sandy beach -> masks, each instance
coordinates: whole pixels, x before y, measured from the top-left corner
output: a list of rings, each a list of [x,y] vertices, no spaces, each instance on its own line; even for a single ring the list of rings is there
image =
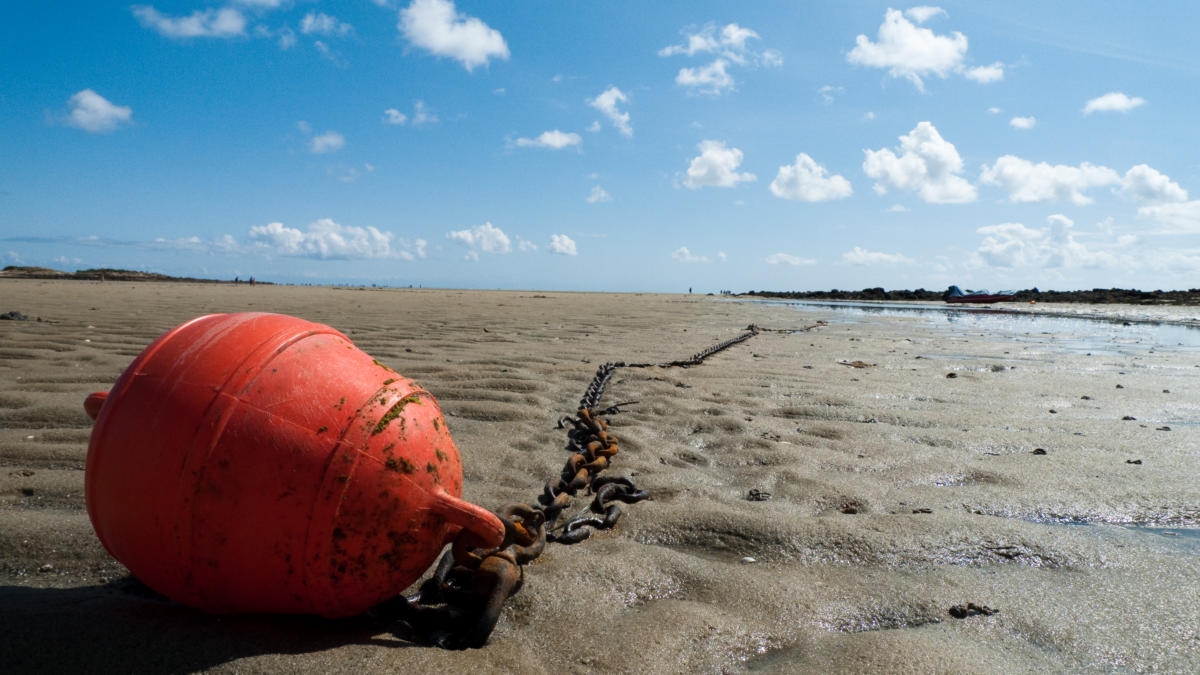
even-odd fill
[[[920,318],[883,316],[848,324],[829,311],[688,295],[373,289],[207,284],[0,280],[0,311],[21,311],[30,321],[0,321],[0,662],[5,672],[864,672],[1200,672],[1200,351],[1091,352],[1059,349],[1052,334],[1021,340],[990,332],[952,334]],[[599,364],[610,360],[669,362],[741,333],[749,323],[782,329],[832,320],[807,333],[763,333],[692,368],[618,370],[604,402],[638,401],[610,422],[622,448],[606,474],[629,476],[653,498],[628,507],[618,527],[575,546],[552,546],[526,571],[525,586],[508,604],[486,648],[456,652],[406,643],[376,619],[207,615],[148,594],[102,549],[84,507],[84,470],[91,424],[81,404],[88,393],[107,389],[155,336],[200,314],[239,311],[277,311],[334,326],[375,358],[422,384],[439,400],[464,463],[464,498],[487,507],[534,499],[565,459],[558,417],[571,413]],[[970,602],[999,612],[955,619],[949,609]],[[1138,308],[1039,308],[1133,317]],[[1198,312],[1186,307],[1165,318],[1186,321]]]

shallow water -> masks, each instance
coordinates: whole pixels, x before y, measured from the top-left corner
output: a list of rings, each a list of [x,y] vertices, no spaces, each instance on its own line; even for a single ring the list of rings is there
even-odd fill
[[[878,317],[921,318],[931,325],[943,327],[947,335],[960,336],[989,332],[1005,334],[1021,342],[1044,343],[1056,350],[1080,353],[1105,354],[1123,354],[1162,350],[1200,351],[1200,326],[1150,321],[1126,321],[1121,319],[1097,317],[1070,317],[997,308],[979,308],[922,304],[853,302],[849,301],[787,301],[771,300],[762,302],[790,305],[807,312],[814,310],[830,310],[834,315],[828,319],[836,323],[865,323]]]

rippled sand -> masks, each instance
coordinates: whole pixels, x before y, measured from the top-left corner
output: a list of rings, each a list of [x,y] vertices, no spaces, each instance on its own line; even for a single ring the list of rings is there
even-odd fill
[[[449,652],[404,643],[379,622],[298,617],[209,616],[144,595],[96,541],[83,506],[83,474],[90,424],[81,404],[86,393],[107,389],[148,341],[199,313],[252,310],[289,313],[335,326],[375,357],[418,381],[439,399],[464,460],[466,498],[488,506],[532,499],[562,465],[565,437],[554,421],[572,409],[602,361],[678,359],[739,333],[749,322],[776,328],[805,325],[833,313],[691,296],[304,288],[2,280],[0,312],[16,310],[44,321],[0,321],[0,638],[3,670],[478,672],[897,671],[990,672],[1088,670],[1200,672],[1200,353],[1168,351],[1089,355],[1058,350],[1051,335],[1018,341],[987,334],[950,336],[922,320],[879,316],[865,324],[834,323],[806,334],[762,334],[692,369],[618,370],[604,402],[640,401],[611,422],[622,443],[610,475],[630,475],[654,500],[630,506],[618,527],[573,547],[553,546],[527,571],[525,587],[509,604],[489,644],[481,650]],[[1000,610],[992,616],[950,617],[949,608],[970,602]],[[747,499],[752,488],[772,494],[766,502]]]

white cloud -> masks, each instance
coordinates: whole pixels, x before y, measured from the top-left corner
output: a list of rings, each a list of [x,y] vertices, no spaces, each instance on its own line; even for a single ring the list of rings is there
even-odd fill
[[[306,135],[311,134],[312,130],[311,124],[304,120],[299,120],[296,124],[297,129],[302,133]]]
[[[726,252],[722,251],[718,251],[717,255],[717,259],[722,263],[726,262],[727,258]]]
[[[618,103],[627,103],[628,96],[615,86],[609,88],[593,99],[586,100],[589,105],[603,113],[618,130],[625,136],[632,136],[633,132],[630,123],[630,116],[628,112],[622,112],[617,108]]]
[[[422,126],[426,124],[431,124],[439,122],[438,116],[428,108],[423,100],[417,100],[414,105],[414,113],[412,119],[413,126]]]
[[[383,121],[385,124],[396,125],[403,125],[407,120],[407,116],[394,108],[389,108],[384,111],[384,116]]]
[[[950,36],[936,35],[931,29],[918,27],[906,19],[899,10],[888,9],[884,21],[878,29],[877,42],[873,42],[865,35],[857,35],[856,45],[847,55],[847,60],[853,64],[879,68],[888,68],[891,76],[909,79],[920,91],[924,89],[923,76],[935,75],[943,79],[960,67],[967,50],[967,37],[956,31]]]
[[[1034,269],[1096,267],[1114,263],[1117,259],[1110,252],[1093,250],[1077,240],[1072,228],[1074,224],[1069,218],[1061,214],[1055,214],[1048,217],[1048,226],[1040,229],[1029,228],[1020,223],[1006,223],[978,228],[976,232],[985,236],[974,256],[975,262],[994,267],[1017,268],[1029,267]]]
[[[587,202],[593,204],[595,203],[611,201],[611,197],[607,191],[602,187],[598,185],[592,186],[592,188],[590,193],[586,199]]]
[[[911,210],[902,204],[897,203],[888,208],[887,211],[893,213],[908,212]]]
[[[857,265],[893,264],[912,263],[915,261],[901,254],[895,253],[874,252],[865,250],[860,247],[856,246],[851,250],[843,254],[843,260],[847,263]]]
[[[687,247],[681,247],[672,252],[671,256],[674,260],[685,263],[706,263],[711,262],[709,258],[704,256],[697,256],[692,254]]]
[[[1149,220],[1167,228],[1159,234],[1200,234],[1200,200],[1191,201],[1161,204],[1141,207],[1138,210],[1138,217]]]
[[[799,153],[794,164],[779,167],[777,175],[769,186],[772,193],[777,197],[810,202],[815,202],[846,198],[853,194],[850,182],[841,175],[827,176],[827,170],[805,153]]]
[[[938,15],[947,15],[944,9],[934,6],[918,6],[907,9],[904,13],[910,18],[918,24],[922,24],[931,18]]]
[[[1127,112],[1146,103],[1145,99],[1138,97],[1130,97],[1121,92],[1111,92],[1088,101],[1082,110],[1084,114],[1090,114],[1094,112]]]
[[[984,183],[1001,187],[1009,192],[1009,200],[1013,202],[1039,202],[1053,199],[1068,200],[1077,205],[1090,204],[1093,200],[1083,193],[1088,189],[1117,183],[1121,180],[1119,175],[1109,167],[1095,165],[1085,162],[1077,167],[1062,165],[1050,165],[1045,162],[1034,163],[1011,155],[1001,156],[992,166],[984,166],[980,177]]]
[[[964,77],[984,85],[985,84],[1002,80],[1004,76],[1004,65],[1000,62],[995,62],[989,65],[967,68],[961,71]]]
[[[587,132],[594,133],[598,132],[602,129],[599,120],[594,120],[586,129]]]
[[[834,102],[835,98],[834,94],[839,94],[844,93],[845,89],[841,86],[824,85],[817,90],[818,93],[826,104],[831,104]]]
[[[716,23],[708,23],[698,30],[688,29],[681,31],[686,38],[683,44],[672,45],[659,50],[658,55],[665,57],[679,55],[693,56],[713,53],[719,57],[703,67],[682,67],[674,80],[678,85],[693,88],[697,93],[717,95],[733,90],[735,80],[727,70],[731,64],[749,68],[764,67],[777,67],[782,65],[782,56],[777,50],[769,49],[758,51],[747,48],[747,40],[759,39],[757,32],[734,23],[728,24],[718,29]]]
[[[769,255],[765,258],[765,262],[769,264],[784,264],[793,266],[808,265],[816,264],[817,260],[807,258],[803,258],[793,255],[780,252]]]
[[[479,252],[495,254],[505,254],[511,252],[511,244],[507,235],[488,221],[481,225],[474,228],[448,232],[446,237],[467,247],[466,260],[479,260]]]
[[[1138,164],[1127,171],[1122,181],[1121,192],[1127,196],[1143,202],[1159,203],[1170,202],[1185,202],[1188,198],[1188,192],[1172,180],[1166,175],[1161,173],[1145,164]]]
[[[453,2],[446,0],[414,0],[410,6],[400,11],[399,31],[414,45],[441,57],[448,57],[457,60],[469,71],[480,65],[487,65],[491,58],[508,59],[510,54],[506,43],[499,31],[493,29],[479,19],[458,13]]]
[[[551,253],[562,255],[573,256],[577,255],[577,249],[576,244],[568,235],[552,234],[549,249]]]
[[[93,133],[104,133],[113,131],[122,125],[132,123],[132,109],[127,106],[117,106],[90,89],[84,89],[72,95],[68,101],[70,110],[65,121],[68,125]]]
[[[517,246],[519,251],[525,252],[536,251],[539,247],[534,243],[530,241],[522,239],[519,236],[518,239]]]
[[[280,30],[277,44],[281,50],[287,50],[293,47],[297,44],[297,39],[295,33],[289,27],[285,27]]]
[[[353,26],[321,12],[309,11],[302,19],[300,25],[301,33],[307,35],[311,34],[342,37],[353,31]]]
[[[312,138],[310,142],[310,149],[313,154],[325,154],[335,152],[343,148],[345,144],[345,139],[341,134],[335,131],[328,131]]]
[[[874,121],[877,117],[876,113],[872,111],[869,111],[863,114],[862,120],[867,121]]]
[[[424,257],[425,241],[420,239],[412,243],[396,238],[394,234],[371,227],[343,226],[325,217],[308,225],[306,230],[288,227],[279,222],[273,222],[263,226],[250,227],[249,237],[255,244],[257,250],[283,256],[325,259],[359,259],[402,258],[411,260],[416,257]],[[236,246],[231,237],[226,239],[225,246]],[[397,240],[399,246],[393,247],[393,240]]]
[[[990,114],[998,114],[1002,112],[1002,109],[998,107],[993,106],[988,108],[987,111]]]
[[[734,85],[734,79],[725,71],[728,64],[725,59],[718,58],[706,66],[699,68],[681,68],[676,77],[675,82],[682,86],[695,88],[696,93],[718,95],[732,89]]]
[[[245,18],[240,11],[230,8],[196,10],[191,15],[183,17],[172,17],[164,15],[151,6],[135,5],[130,10],[143,26],[154,30],[165,37],[184,39],[198,37],[226,38],[244,35],[246,23]]]
[[[1036,124],[1036,118],[1033,116],[1028,116],[1024,117],[1015,117],[1011,118],[1009,124],[1016,129],[1025,130],[1032,129]]]
[[[877,181],[874,188],[878,194],[885,194],[889,186],[899,189],[916,191],[924,201],[935,203],[966,203],[976,200],[976,188],[959,175],[963,166],[962,160],[953,144],[943,139],[931,123],[922,120],[909,134],[900,137],[899,155],[890,149],[864,150],[866,158],[862,166],[865,173]]]
[[[726,147],[725,142],[713,140],[704,140],[697,146],[701,154],[692,159],[686,173],[684,185],[692,190],[704,187],[733,187],[742,182],[756,181],[756,175],[748,173],[738,173],[736,170],[742,162],[743,154],[740,149]]]
[[[234,0],[234,4],[264,9],[274,9],[280,7],[283,1],[284,0]]]
[[[533,139],[521,137],[515,140],[516,147],[536,147],[553,149],[557,150],[573,146],[579,146],[582,140],[580,135],[576,133],[567,133],[556,129],[546,131]]]

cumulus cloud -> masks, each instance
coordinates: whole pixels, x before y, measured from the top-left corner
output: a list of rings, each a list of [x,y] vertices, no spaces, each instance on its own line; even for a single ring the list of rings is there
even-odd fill
[[[166,37],[180,39],[202,37],[227,38],[245,35],[246,19],[239,10],[231,8],[196,10],[190,16],[173,17],[162,14],[152,6],[134,5],[130,10],[144,27],[151,29]]]
[[[680,86],[688,87],[699,93],[717,95],[733,90],[734,80],[727,70],[731,64],[751,68],[763,66],[774,67],[782,65],[782,55],[775,49],[753,50],[746,44],[750,40],[759,40],[759,35],[754,30],[731,23],[719,28],[716,23],[708,23],[699,29],[687,28],[681,31],[685,39],[682,44],[670,45],[659,50],[658,54],[664,57],[683,55],[691,57],[701,54],[715,54],[719,57],[702,67],[684,67],[678,73],[675,80]]]
[[[740,149],[727,147],[723,141],[705,140],[697,145],[701,154],[692,159],[686,173],[684,185],[692,190],[704,187],[735,187],[738,183],[756,180],[756,175],[749,173],[738,173],[737,169],[742,162],[743,154]]]
[[[1006,223],[978,228],[975,232],[985,236],[975,254],[975,261],[989,266],[1010,268],[1027,267],[1039,269],[1057,268],[1097,267],[1115,262],[1115,258],[1110,252],[1093,250],[1077,240],[1072,228],[1074,224],[1071,219],[1061,214],[1055,214],[1048,217],[1046,227],[1038,229],[1030,228],[1020,223]]]
[[[853,64],[879,68],[888,68],[890,76],[906,78],[923,92],[924,86],[922,78],[932,75],[944,78],[961,66],[967,50],[967,37],[956,31],[951,35],[937,35],[930,29],[916,26],[904,17],[903,12],[889,8],[886,13],[884,21],[878,29],[877,42],[873,42],[865,35],[859,34],[856,39],[856,45],[847,55],[847,60]],[[926,20],[934,14],[923,13]]]
[[[437,123],[439,119],[436,113],[429,109],[423,100],[417,100],[414,105],[414,113],[412,117],[412,122],[413,126],[422,126],[426,124],[432,124]]]
[[[131,123],[132,111],[131,107],[115,105],[102,96],[90,89],[84,89],[72,95],[68,101],[69,110],[65,123],[71,126],[93,133],[105,133],[110,132],[125,124]]]
[[[1172,180],[1166,175],[1161,173],[1145,164],[1139,164],[1128,170],[1122,180],[1121,193],[1140,202],[1160,203],[1167,202],[1185,202],[1188,198],[1188,192]]]
[[[824,85],[817,90],[825,104],[832,104],[835,99],[834,95],[844,93],[845,89],[840,86]]]
[[[1077,205],[1089,204],[1094,200],[1083,193],[1088,189],[1118,183],[1122,180],[1117,173],[1108,167],[1095,165],[1085,162],[1078,167],[1063,165],[1051,165],[1045,162],[1035,163],[1012,155],[1001,156],[992,166],[984,166],[980,177],[984,183],[1001,187],[1009,192],[1009,200],[1013,202],[1040,202],[1054,199],[1068,200]]]
[[[310,149],[313,154],[325,154],[335,152],[343,148],[345,144],[345,139],[341,134],[335,131],[327,131],[324,133],[313,137],[310,141]]]
[[[616,106],[627,102],[628,96],[615,86],[609,88],[594,98],[587,100],[588,105],[598,110],[607,117],[614,126],[625,136],[632,136],[633,132],[630,122],[630,114],[622,111]]]
[[[766,263],[775,265],[780,264],[784,264],[794,266],[809,265],[816,264],[816,259],[805,258],[785,253],[780,252],[769,255],[765,259]]]
[[[901,254],[895,253],[872,252],[856,246],[852,250],[843,254],[843,260],[847,263],[857,265],[892,264],[911,263],[915,261]]]
[[[828,171],[805,153],[799,153],[794,164],[779,167],[777,175],[769,186],[772,193],[777,197],[810,202],[815,202],[846,198],[852,194],[851,183],[841,175],[827,176]]]
[[[607,191],[602,187],[598,185],[594,185],[585,201],[592,204],[596,203],[611,201],[611,197]]]
[[[677,75],[675,81],[679,85],[694,88],[697,93],[718,95],[732,89],[735,80],[726,72],[727,61],[720,58],[701,68],[682,68]]]
[[[995,62],[990,65],[966,68],[961,71],[964,77],[979,83],[984,84],[990,83],[1002,80],[1004,76],[1004,65],[1000,62]]]
[[[506,43],[500,32],[490,27],[480,19],[460,14],[451,0],[414,0],[411,5],[400,11],[400,21],[398,27],[403,36],[414,45],[440,57],[452,58],[458,61],[469,71],[480,65],[488,65],[491,58],[508,59],[510,54]]]
[[[573,256],[577,255],[577,249],[576,244],[568,235],[552,234],[549,249],[551,253],[562,255]]]
[[[1200,234],[1200,200],[1187,201],[1146,206],[1138,208],[1138,217],[1152,222],[1164,228],[1159,234]]]
[[[301,34],[312,35],[310,34],[342,37],[353,31],[353,26],[321,12],[309,11],[302,19],[300,25]]]
[[[403,125],[407,121],[407,117],[405,114],[394,108],[389,108],[384,111],[384,116],[383,121],[385,124],[396,125]]]
[[[553,149],[557,150],[573,146],[580,146],[582,138],[578,133],[567,133],[556,129],[546,131],[533,139],[521,137],[516,139],[513,143],[518,147],[533,147]]]
[[[511,252],[511,242],[507,235],[488,221],[478,227],[448,232],[446,237],[463,245],[468,249],[465,258],[469,260],[479,260],[479,253],[504,254]]]
[[[411,260],[425,256],[425,240],[418,239],[411,243],[371,226],[365,228],[353,226],[343,226],[328,218],[323,218],[308,225],[305,230],[288,227],[279,222],[249,228],[249,236],[258,251],[284,256],[323,259],[363,259],[400,258]]]
[[[943,139],[931,123],[923,120],[909,134],[899,137],[900,145],[897,149],[864,150],[866,157],[862,166],[865,173],[877,181],[874,188],[878,194],[886,194],[888,187],[917,192],[924,201],[932,203],[963,203],[975,201],[977,195],[976,188],[959,175],[964,164],[954,145]]]
[[[681,247],[672,252],[671,256],[674,260],[685,263],[706,263],[710,262],[710,258],[703,256],[697,256],[691,253],[687,247]]]
[[[979,83],[992,83],[1004,78],[1004,65],[1000,62],[968,68],[964,63],[969,41],[961,32],[955,31],[948,35],[935,34],[932,29],[919,26],[935,16],[946,14],[940,7],[918,6],[903,12],[889,8],[877,33],[877,41],[873,42],[865,35],[857,35],[855,47],[847,54],[847,60],[852,64],[878,68],[886,68],[892,77],[908,79],[919,91],[924,91],[924,78],[935,76],[944,79],[954,72]]]
[[[1145,99],[1138,97],[1130,97],[1121,92],[1111,92],[1088,101],[1082,110],[1084,114],[1090,114],[1094,112],[1127,112],[1146,103]]]
[[[1032,129],[1036,124],[1036,118],[1033,116],[1029,116],[1025,117],[1015,117],[1011,118],[1009,124],[1016,129],[1025,130]]]

